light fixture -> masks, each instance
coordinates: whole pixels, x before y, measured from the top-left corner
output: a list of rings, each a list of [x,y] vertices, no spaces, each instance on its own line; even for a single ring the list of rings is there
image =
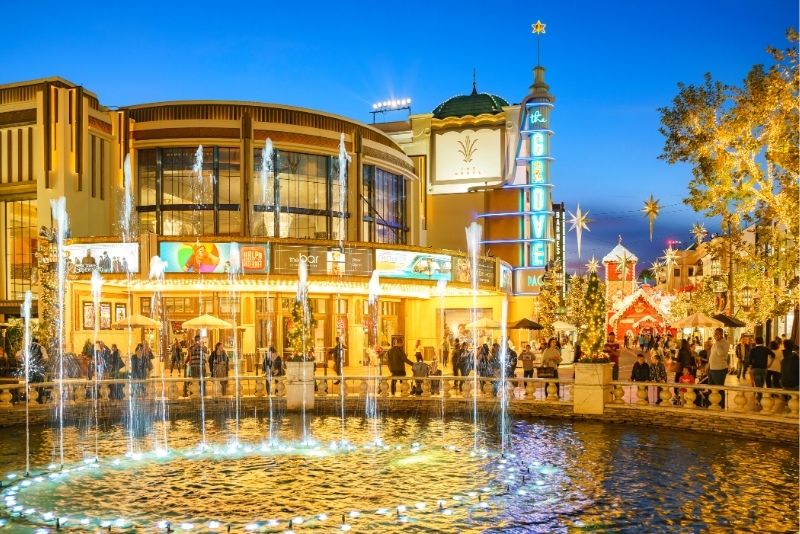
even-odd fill
[[[721,273],[721,265],[720,260],[718,257],[714,257],[711,261],[711,275],[714,276],[719,276]]]
[[[752,304],[753,301],[752,290],[749,286],[745,286],[742,291],[742,300],[744,308],[749,308]]]

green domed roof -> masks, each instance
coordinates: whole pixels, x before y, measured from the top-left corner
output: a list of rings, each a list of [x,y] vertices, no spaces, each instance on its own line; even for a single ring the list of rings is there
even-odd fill
[[[486,93],[480,93],[473,87],[472,93],[468,95],[461,95],[453,97],[443,102],[433,110],[433,114],[434,118],[441,119],[451,117],[476,116],[483,114],[497,114],[502,112],[502,107],[509,105],[507,101],[499,96]]]

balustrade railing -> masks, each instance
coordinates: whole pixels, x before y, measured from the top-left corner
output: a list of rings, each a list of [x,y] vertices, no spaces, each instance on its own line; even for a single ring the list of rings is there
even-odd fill
[[[782,417],[798,420],[799,393],[793,390],[731,386],[619,381],[611,383],[611,399],[607,404],[619,406],[648,407]],[[65,405],[80,405],[93,399],[96,393],[99,400],[112,403],[127,400],[132,394],[134,399],[179,401],[197,399],[204,389],[206,399],[222,399],[235,397],[236,377],[230,376],[226,378],[208,378],[203,381],[184,377],[135,380],[120,379],[96,381],[84,379],[66,379],[62,382],[31,383],[29,387],[29,406],[53,406],[62,393]],[[384,399],[462,399],[497,400],[502,382],[494,378],[455,377],[451,376],[421,377],[346,376],[343,391],[347,398],[373,396]],[[572,403],[574,383],[572,379],[528,378],[510,378],[505,383],[509,403],[541,402]],[[239,396],[243,398],[286,397],[286,376],[243,375],[238,378]],[[0,383],[0,410],[24,406],[26,388],[24,383]],[[314,376],[315,395],[319,398],[334,398],[340,396],[339,376]],[[395,391],[392,395],[392,381]]]

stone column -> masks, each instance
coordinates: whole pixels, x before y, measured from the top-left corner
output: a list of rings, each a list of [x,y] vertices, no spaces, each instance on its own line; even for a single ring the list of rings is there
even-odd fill
[[[613,364],[609,363],[602,364],[594,363],[576,363],[574,367],[575,371],[575,377],[573,399],[573,411],[577,414],[604,414],[604,404],[611,400],[611,377]]]
[[[287,410],[300,410],[305,406],[306,410],[314,408],[314,362],[290,362],[286,362],[286,406]]]

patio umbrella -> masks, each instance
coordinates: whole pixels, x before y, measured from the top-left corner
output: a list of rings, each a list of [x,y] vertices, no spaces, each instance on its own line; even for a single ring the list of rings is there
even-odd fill
[[[158,328],[162,325],[157,321],[140,314],[132,314],[112,324],[113,329],[138,328]]]
[[[529,319],[525,318],[520,320],[513,323],[508,326],[509,329],[515,329],[538,330],[542,330],[544,327],[540,324]]]
[[[721,313],[713,316],[714,319],[721,321],[724,325],[728,327],[739,328],[745,327],[746,323],[733,317]]]
[[[695,328],[718,327],[723,327],[724,323],[716,319],[709,317],[704,314],[698,312],[673,323],[672,326],[676,328]]]
[[[466,325],[466,328],[471,329],[476,328],[497,329],[501,326],[499,322],[489,318],[485,317],[473,322]]]
[[[229,329],[234,328],[232,324],[209,314],[205,314],[182,323],[182,328],[187,329],[198,329],[202,328],[211,329]]]

